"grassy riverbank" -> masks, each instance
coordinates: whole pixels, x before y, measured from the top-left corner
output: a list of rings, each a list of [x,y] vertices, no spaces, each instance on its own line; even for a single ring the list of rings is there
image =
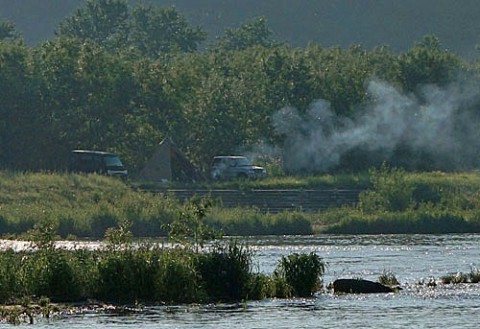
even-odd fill
[[[406,173],[400,169],[384,167],[359,175],[350,175],[307,177],[280,177],[257,181],[237,181],[220,183],[210,188],[271,189],[295,189],[348,188],[365,190],[359,196],[360,203],[356,206],[335,208],[316,213],[305,213],[297,210],[279,213],[263,213],[255,208],[240,208],[228,209],[220,206],[215,200],[197,201],[208,205],[201,223],[227,235],[309,234],[327,232],[336,233],[435,233],[480,232],[480,172],[462,173]],[[2,172],[0,174],[0,236],[18,236],[24,234],[38,222],[47,219],[56,225],[56,231],[61,237],[102,238],[107,230],[123,222],[131,223],[130,229],[134,236],[141,237],[167,236],[168,229],[186,213],[193,211],[188,203],[182,204],[172,196],[166,196],[145,192],[120,181],[97,175],[92,175]]]
[[[462,173],[406,173],[403,169],[384,167],[370,170],[371,187],[361,193],[359,197],[360,201],[358,207],[345,207],[331,210],[321,213],[316,223],[321,230],[328,233],[346,233],[353,234],[357,233],[372,234],[403,233],[480,233],[480,172]]]

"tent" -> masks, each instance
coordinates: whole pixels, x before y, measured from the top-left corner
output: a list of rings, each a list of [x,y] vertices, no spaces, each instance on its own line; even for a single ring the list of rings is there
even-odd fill
[[[141,179],[148,181],[159,182],[168,182],[172,181],[187,182],[193,182],[201,180],[204,178],[200,171],[194,166],[190,162],[186,157],[175,145],[170,138],[166,137],[157,147],[152,156],[147,162],[144,168],[141,170],[140,175]]]

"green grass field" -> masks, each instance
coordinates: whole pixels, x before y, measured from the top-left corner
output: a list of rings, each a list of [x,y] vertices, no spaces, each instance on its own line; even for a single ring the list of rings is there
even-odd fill
[[[359,175],[288,177],[275,177],[257,181],[241,181],[221,182],[214,185],[201,185],[202,188],[273,189],[293,189],[352,188],[364,190],[359,197],[360,203],[355,206],[335,208],[315,213],[306,213],[299,211],[288,211],[280,213],[264,213],[254,208],[224,208],[213,203],[205,212],[202,223],[228,235],[277,234],[307,234],[327,232],[338,233],[429,233],[480,232],[480,172],[460,173],[431,172],[427,173],[407,173],[398,169],[385,167]],[[138,184],[126,183],[103,176],[59,173],[23,173],[0,171],[0,235],[5,236],[19,236],[31,229],[39,222],[46,219],[55,224],[57,234],[63,237],[102,238],[108,228],[115,227],[124,222],[132,223],[130,229],[135,237],[166,236],[168,226],[180,219],[189,205],[181,203],[172,196],[151,193],[138,189]]]

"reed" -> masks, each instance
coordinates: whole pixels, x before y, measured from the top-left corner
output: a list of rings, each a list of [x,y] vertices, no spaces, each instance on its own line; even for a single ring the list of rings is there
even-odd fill
[[[393,287],[399,286],[400,283],[399,282],[395,275],[395,274],[390,271],[384,270],[382,274],[379,276],[378,281],[380,283],[386,286]]]
[[[283,260],[281,269],[273,276],[252,272],[252,254],[248,249],[234,241],[215,244],[209,251],[201,251],[187,246],[173,249],[165,249],[153,244],[134,245],[130,239],[131,234],[122,227],[111,229],[107,237],[107,248],[103,250],[78,250],[70,251],[56,248],[53,242],[56,236],[48,222],[43,225],[38,225],[31,233],[33,251],[17,253],[10,250],[0,252],[0,303],[15,303],[38,296],[43,296],[55,302],[70,302],[91,299],[103,300],[116,304],[127,304],[140,302],[153,303],[178,303],[236,301],[277,296],[281,292],[290,291],[292,296],[302,296],[318,286],[319,276],[323,274],[323,264],[318,256],[310,255],[299,255]],[[298,272],[291,272],[294,267]]]
[[[440,279],[442,283],[447,284],[456,284],[469,283],[473,283],[475,284],[480,283],[480,270],[473,268],[472,269],[469,273],[458,272],[446,275],[441,277]]]
[[[274,273],[274,276],[282,279],[288,286],[294,296],[307,297],[311,296],[322,287],[322,282],[321,278],[325,271],[325,264],[321,258],[315,253],[311,252],[310,254],[301,254],[295,253],[287,256],[283,256],[278,265]]]
[[[318,287],[318,275],[324,272],[313,271],[311,262],[299,256],[305,263],[297,266],[300,270],[294,273],[284,263],[285,271],[275,277],[259,273],[252,272],[250,253],[245,249],[235,244],[231,244],[220,249],[205,253],[198,253],[191,250],[169,250],[156,248],[139,250],[133,249],[122,251],[88,251],[42,250],[34,252],[17,254],[12,251],[0,251],[0,264],[2,268],[0,275],[0,303],[19,303],[25,297],[43,296],[54,302],[75,302],[95,299],[117,304],[129,304],[138,302],[175,304],[180,303],[233,302],[249,299],[261,299],[275,296],[280,297],[310,296]]]
[[[217,207],[209,212],[206,217],[206,223],[227,235],[249,236],[250,235],[283,235],[287,234],[294,235],[307,235],[313,233],[312,224],[315,218],[315,214],[300,212],[302,211],[286,211],[278,213],[262,213],[259,209],[253,208],[240,208],[228,209]]]

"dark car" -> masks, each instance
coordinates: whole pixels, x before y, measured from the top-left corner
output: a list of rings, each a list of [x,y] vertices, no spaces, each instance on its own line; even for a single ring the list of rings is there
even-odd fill
[[[127,179],[128,172],[119,157],[115,154],[101,151],[81,150],[75,150],[70,154],[72,155],[70,168],[73,172],[96,173],[114,177],[119,177],[123,179]]]

